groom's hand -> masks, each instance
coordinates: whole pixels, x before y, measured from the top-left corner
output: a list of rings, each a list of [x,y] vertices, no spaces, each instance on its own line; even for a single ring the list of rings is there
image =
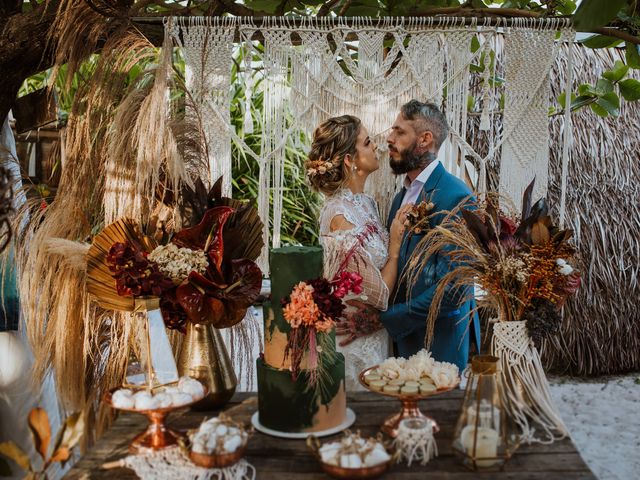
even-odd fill
[[[351,343],[358,338],[371,334],[383,328],[379,318],[379,311],[373,307],[358,300],[353,299],[346,302],[347,304],[357,309],[346,314],[344,318],[336,322],[336,335],[347,337],[338,343],[341,346],[345,346]]]

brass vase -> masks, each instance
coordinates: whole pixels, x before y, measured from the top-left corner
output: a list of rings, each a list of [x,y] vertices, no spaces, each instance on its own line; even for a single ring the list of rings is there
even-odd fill
[[[178,362],[178,369],[181,376],[187,376],[197,379],[207,387],[209,393],[202,399],[191,407],[198,410],[208,410],[218,408],[226,404],[232,398],[237,386],[237,378],[219,330],[208,325],[196,324],[188,322],[186,334],[182,346]]]

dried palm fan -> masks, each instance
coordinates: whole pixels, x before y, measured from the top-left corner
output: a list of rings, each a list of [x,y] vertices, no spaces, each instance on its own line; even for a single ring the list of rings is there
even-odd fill
[[[139,245],[147,252],[152,251],[157,245],[153,239],[143,234],[137,222],[131,219],[123,218],[106,227],[101,233],[94,237],[93,242],[87,254],[87,278],[86,282],[87,290],[101,307],[108,310],[127,311],[134,311],[134,298],[121,296],[117,293],[115,280],[106,262],[106,258],[113,244],[128,242]]]
[[[202,181],[198,178],[194,183],[194,189],[187,185],[183,185],[180,204],[184,227],[197,224],[207,210],[215,206],[230,206],[236,210],[228,219],[223,230],[223,239],[225,247],[225,259],[245,258],[255,261],[260,254],[263,246],[263,238],[262,234],[263,224],[258,215],[257,209],[248,202],[225,197],[221,194],[222,176],[215,183],[211,190],[207,191]]]

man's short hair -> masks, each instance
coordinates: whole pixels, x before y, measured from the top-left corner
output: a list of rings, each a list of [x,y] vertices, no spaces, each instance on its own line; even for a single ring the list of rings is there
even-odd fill
[[[404,118],[408,120],[417,121],[421,124],[423,130],[418,132],[419,134],[427,130],[432,133],[436,149],[439,149],[449,133],[449,127],[444,115],[436,105],[428,102],[424,103],[414,99],[405,104],[401,108],[401,113]]]

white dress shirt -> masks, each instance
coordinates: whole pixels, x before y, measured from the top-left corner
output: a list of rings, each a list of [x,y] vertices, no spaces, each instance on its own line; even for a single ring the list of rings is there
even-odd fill
[[[416,178],[411,182],[407,175],[405,178],[404,185],[406,191],[401,204],[403,206],[408,203],[415,203],[426,182],[437,166],[441,162],[438,160],[433,160],[428,166],[424,168]]]

